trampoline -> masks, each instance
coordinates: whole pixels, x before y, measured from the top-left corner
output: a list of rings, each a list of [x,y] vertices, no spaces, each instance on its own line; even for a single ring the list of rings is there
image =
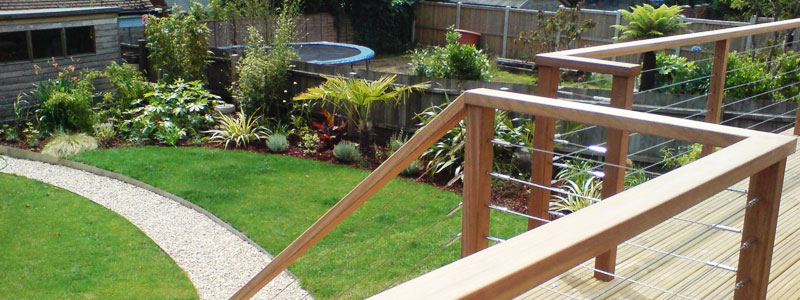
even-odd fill
[[[363,61],[367,61],[367,66],[370,59],[374,57],[375,53],[372,49],[362,46],[342,43],[324,42],[309,42],[307,43],[297,43],[291,44],[295,49],[297,53],[300,57],[300,61],[313,64],[326,65],[330,65],[351,64]],[[216,48],[216,49],[239,52],[243,50],[245,46],[237,45]]]

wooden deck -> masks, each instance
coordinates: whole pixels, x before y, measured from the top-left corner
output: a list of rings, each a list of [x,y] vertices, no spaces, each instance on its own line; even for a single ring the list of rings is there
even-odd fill
[[[516,299],[731,299],[733,294],[735,277],[733,270],[725,270],[725,265],[734,268],[738,265],[738,250],[741,239],[740,234],[686,221],[687,220],[708,224],[719,224],[741,229],[746,201],[746,194],[734,191],[723,191],[679,215],[682,220],[671,219],[628,241],[637,245],[624,244],[619,246],[617,270],[617,278],[609,282],[598,281],[592,277],[593,260],[588,261],[535,288],[520,296]],[[788,157],[768,292],[768,299],[800,299],[800,153]],[[745,180],[734,186],[746,190],[749,181]],[[709,266],[705,261],[723,264],[722,268]],[[663,254],[672,252],[683,257]],[[791,135],[791,129],[782,134]],[[631,278],[635,283],[621,278]]]

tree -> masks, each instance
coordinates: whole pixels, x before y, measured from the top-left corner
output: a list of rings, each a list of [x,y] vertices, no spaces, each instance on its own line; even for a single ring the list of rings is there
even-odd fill
[[[145,23],[145,29],[147,40],[147,47],[151,50],[148,59],[152,61],[156,72],[161,71],[161,80],[167,83],[173,83],[182,78],[187,81],[193,81],[198,80],[205,81],[205,70],[208,54],[208,39],[209,31],[207,27],[196,19],[194,14],[181,14],[178,7],[174,6],[168,16],[162,17],[148,16]],[[194,10],[196,5],[192,4]]]
[[[625,20],[630,23],[627,25],[612,25],[612,27],[620,30],[621,36],[616,39],[625,40],[634,40],[654,38],[671,35],[685,30],[689,23],[681,22],[680,18],[684,17],[681,13],[681,6],[671,6],[663,5],[657,8],[647,4],[640,6],[634,6],[631,11],[623,10],[619,10]],[[656,56],[654,51],[649,51],[642,54],[643,69],[639,91],[649,90],[655,88],[655,75],[657,74],[656,67]]]
[[[556,51],[568,49],[570,44],[579,39],[585,31],[592,28],[596,25],[594,21],[589,19],[580,22],[580,6],[576,4],[576,6],[568,9],[558,9],[553,17],[546,17],[544,12],[540,10],[537,16],[537,26],[534,30],[521,32],[518,38],[514,42],[524,45],[529,55],[528,59],[532,59],[536,54]]]
[[[343,109],[350,120],[357,126],[360,135],[359,148],[362,153],[368,152],[370,141],[370,130],[371,116],[376,105],[380,103],[395,104],[405,99],[412,91],[426,88],[430,85],[423,83],[399,87],[393,87],[396,75],[384,76],[375,81],[369,81],[364,79],[332,77],[323,76],[327,81],[319,86],[310,88],[305,92],[295,97],[294,100],[321,100],[323,105],[330,104],[336,109]]]

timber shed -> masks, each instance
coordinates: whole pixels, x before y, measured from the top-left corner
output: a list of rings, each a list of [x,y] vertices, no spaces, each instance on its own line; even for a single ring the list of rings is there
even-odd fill
[[[118,31],[118,7],[95,7],[91,8],[62,8],[0,11],[0,123],[14,118],[13,106],[18,94],[31,91],[34,83],[56,77],[57,73],[64,67],[71,65],[78,69],[102,69],[113,61],[120,61],[121,55]],[[52,66],[53,61],[59,65],[58,69]]]

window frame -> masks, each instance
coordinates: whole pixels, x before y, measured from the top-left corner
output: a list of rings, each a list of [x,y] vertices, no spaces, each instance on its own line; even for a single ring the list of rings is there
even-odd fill
[[[62,55],[53,57],[58,58],[66,58],[88,56],[97,54],[97,42],[96,29],[94,25],[90,25],[86,26],[66,26],[58,28],[52,28],[59,30],[61,38],[61,51]],[[71,55],[68,53],[66,29],[71,28],[83,28],[88,27],[90,31],[93,43],[91,52],[84,52]],[[34,48],[32,34],[33,31],[44,30],[51,30],[49,29],[31,29],[29,30],[13,31],[1,32],[4,33],[9,33],[24,32],[26,37],[27,51],[27,56],[25,59],[0,62],[0,64],[6,64],[22,62],[32,62],[50,60],[52,57],[34,58]]]

